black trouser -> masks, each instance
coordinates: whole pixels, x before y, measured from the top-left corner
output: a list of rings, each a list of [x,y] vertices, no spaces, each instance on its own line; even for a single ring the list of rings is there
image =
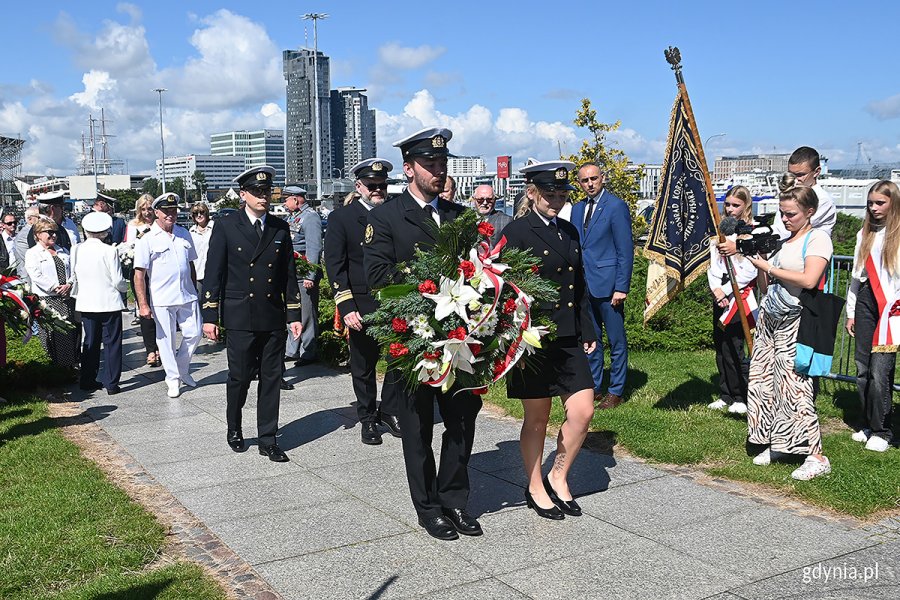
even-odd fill
[[[357,414],[360,422],[376,422],[379,412],[388,415],[398,415],[398,393],[402,392],[394,382],[386,378],[382,386],[381,403],[380,408],[376,407],[377,394],[376,367],[380,354],[379,346],[376,340],[363,331],[357,331],[348,327],[349,334],[350,366],[354,391],[357,401]]]
[[[718,321],[725,310],[713,302],[713,338],[716,355],[716,363],[719,375],[720,398],[730,405],[736,402],[746,403],[749,374],[749,363],[745,355],[743,330],[739,315],[735,314],[734,319],[723,329]]]
[[[857,368],[857,383],[862,409],[863,428],[872,430],[872,434],[890,442],[892,438],[891,420],[893,404],[893,384],[895,372],[896,352],[872,352],[873,338],[879,317],[879,313],[876,300],[869,282],[865,281],[860,287],[857,297],[855,312],[855,360]]]
[[[82,343],[80,381],[81,386],[88,386],[97,381],[101,355],[101,341],[104,368],[100,382],[107,390],[119,386],[122,369],[122,320],[121,311],[96,313],[86,312],[81,313],[84,335]]]
[[[283,329],[272,331],[246,331],[229,329],[226,338],[226,348],[228,364],[228,379],[226,385],[227,406],[226,411],[227,426],[229,430],[241,430],[242,412],[252,378],[258,372],[259,377],[258,388],[257,415],[258,438],[260,446],[268,446],[276,442],[280,401],[280,387],[283,367],[282,358],[287,332]]]
[[[441,507],[466,509],[469,493],[468,464],[474,439],[475,420],[482,405],[481,397],[467,392],[462,392],[453,397],[453,390],[443,394],[440,389],[420,384],[413,394],[404,386],[403,375],[393,369],[386,374],[386,380],[397,384],[401,407],[397,414],[401,427],[403,451],[409,487],[414,507],[419,516],[427,518],[441,515]],[[439,469],[436,465],[432,445],[435,399],[438,405],[445,429],[442,438]]]

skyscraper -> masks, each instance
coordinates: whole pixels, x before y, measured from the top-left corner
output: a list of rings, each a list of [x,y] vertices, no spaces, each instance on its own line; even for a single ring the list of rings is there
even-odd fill
[[[362,160],[376,156],[376,126],[375,111],[368,108],[366,90],[361,88],[342,87],[331,91],[331,113],[332,125],[331,130],[333,165],[336,169],[340,169],[343,176],[347,176],[348,170]]]
[[[285,185],[285,154],[284,131],[279,129],[264,129],[266,130],[248,131],[242,130],[211,134],[210,139],[211,156],[242,156],[246,158],[246,168],[268,165],[276,169],[275,185],[280,187]]]
[[[318,52],[318,94],[313,93],[314,79],[313,75],[314,53],[312,49],[304,49],[283,51],[283,70],[286,81],[286,120],[285,165],[286,181],[290,183],[299,182],[309,186],[313,186],[316,178],[314,122],[314,98],[318,98],[320,118],[320,136],[322,164],[322,178],[330,178],[332,174],[331,139],[331,119],[329,95],[330,83],[330,60],[322,52]]]

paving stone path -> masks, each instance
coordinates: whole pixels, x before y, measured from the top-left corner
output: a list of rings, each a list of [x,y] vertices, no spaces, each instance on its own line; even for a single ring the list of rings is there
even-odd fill
[[[524,480],[517,443],[519,422],[484,411],[480,414],[470,467],[472,490],[469,511],[480,519],[486,535],[445,543],[431,538],[418,526],[407,489],[399,440],[385,434],[382,446],[362,446],[349,375],[318,366],[289,369],[287,377],[297,388],[282,395],[280,444],[292,461],[277,465],[258,455],[255,447],[237,455],[226,446],[224,412],[225,353],[222,346],[204,342],[193,359],[192,374],[200,385],[172,401],[166,397],[162,370],[146,368],[140,341],[132,327],[125,335],[126,366],[121,395],[110,397],[101,392],[85,397],[72,393],[96,424],[160,485],[285,599],[370,598],[514,599],[519,598],[681,598],[752,599],[787,598],[831,599],[900,597],[900,518],[862,526],[853,521],[813,516],[815,511],[788,510],[720,486],[706,486],[679,472],[657,468],[628,458],[585,451],[579,457],[571,483],[585,514],[559,522],[540,519],[523,504]],[[245,434],[255,446],[255,392],[252,388],[245,412]]]

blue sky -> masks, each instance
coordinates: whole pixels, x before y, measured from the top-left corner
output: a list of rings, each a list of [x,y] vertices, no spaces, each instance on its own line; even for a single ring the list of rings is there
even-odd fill
[[[281,72],[281,50],[305,46],[303,12],[327,12],[331,17],[319,23],[319,49],[332,58],[332,87],[354,85],[370,89],[370,106],[378,110],[379,154],[397,160],[390,142],[426,125],[449,125],[456,134],[450,150],[460,154],[482,154],[490,165],[497,154],[512,154],[516,166],[528,157],[555,159],[557,144],[572,152],[584,134],[571,124],[581,97],[590,97],[602,121],[622,121],[622,129],[611,138],[636,161],[660,162],[676,83],[662,53],[669,44],[681,47],[686,79],[702,138],[727,133],[712,140],[706,155],[783,151],[810,144],[829,157],[832,168],[853,164],[860,140],[874,162],[900,161],[900,84],[894,39],[900,18],[900,3],[878,2],[789,4],[782,2],[646,2],[629,4],[592,1],[495,3],[464,0],[452,3],[373,2],[100,2],[31,2],[7,8],[6,59],[0,78],[0,133],[25,136],[24,172],[66,174],[75,168],[88,114],[104,107],[111,122],[113,156],[127,160],[132,172],[148,172],[159,152],[156,86],[165,86],[166,154],[207,153],[209,133],[226,130],[284,126],[284,82]]]

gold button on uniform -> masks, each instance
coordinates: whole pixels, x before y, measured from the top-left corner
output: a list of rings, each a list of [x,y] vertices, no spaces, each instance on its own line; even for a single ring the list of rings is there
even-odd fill
[[[562,267],[558,267],[557,270],[557,272],[562,272]]]
[[[270,278],[268,278],[267,282],[270,283],[272,282],[272,279]]]
[[[254,297],[254,295],[255,294],[251,293],[250,292],[249,297],[253,298],[251,297]]]
[[[555,303],[555,308],[558,308],[556,309],[560,308],[560,304],[558,302],[556,305]]]
[[[569,284],[568,289],[572,290],[574,289],[574,285],[573,284]]]
[[[267,298],[271,298],[271,293],[269,293],[268,295],[267,293]]]
[[[242,248],[241,247],[237,247],[237,251],[240,251],[238,252],[242,251]]]
[[[573,307],[573,303],[572,302],[568,302],[567,305],[569,307]]]
[[[252,282],[254,282],[254,278],[252,276],[249,281]]]
[[[254,265],[254,263],[250,263],[249,267],[250,265],[251,269]]]
[[[544,250],[543,253],[545,255],[549,255],[549,251],[548,250]]]
[[[570,272],[574,270],[572,266],[569,266],[568,268],[568,272],[569,270]]]
[[[270,268],[272,268],[273,264],[271,263],[269,263],[268,266]],[[571,266],[570,269],[571,271]]]

